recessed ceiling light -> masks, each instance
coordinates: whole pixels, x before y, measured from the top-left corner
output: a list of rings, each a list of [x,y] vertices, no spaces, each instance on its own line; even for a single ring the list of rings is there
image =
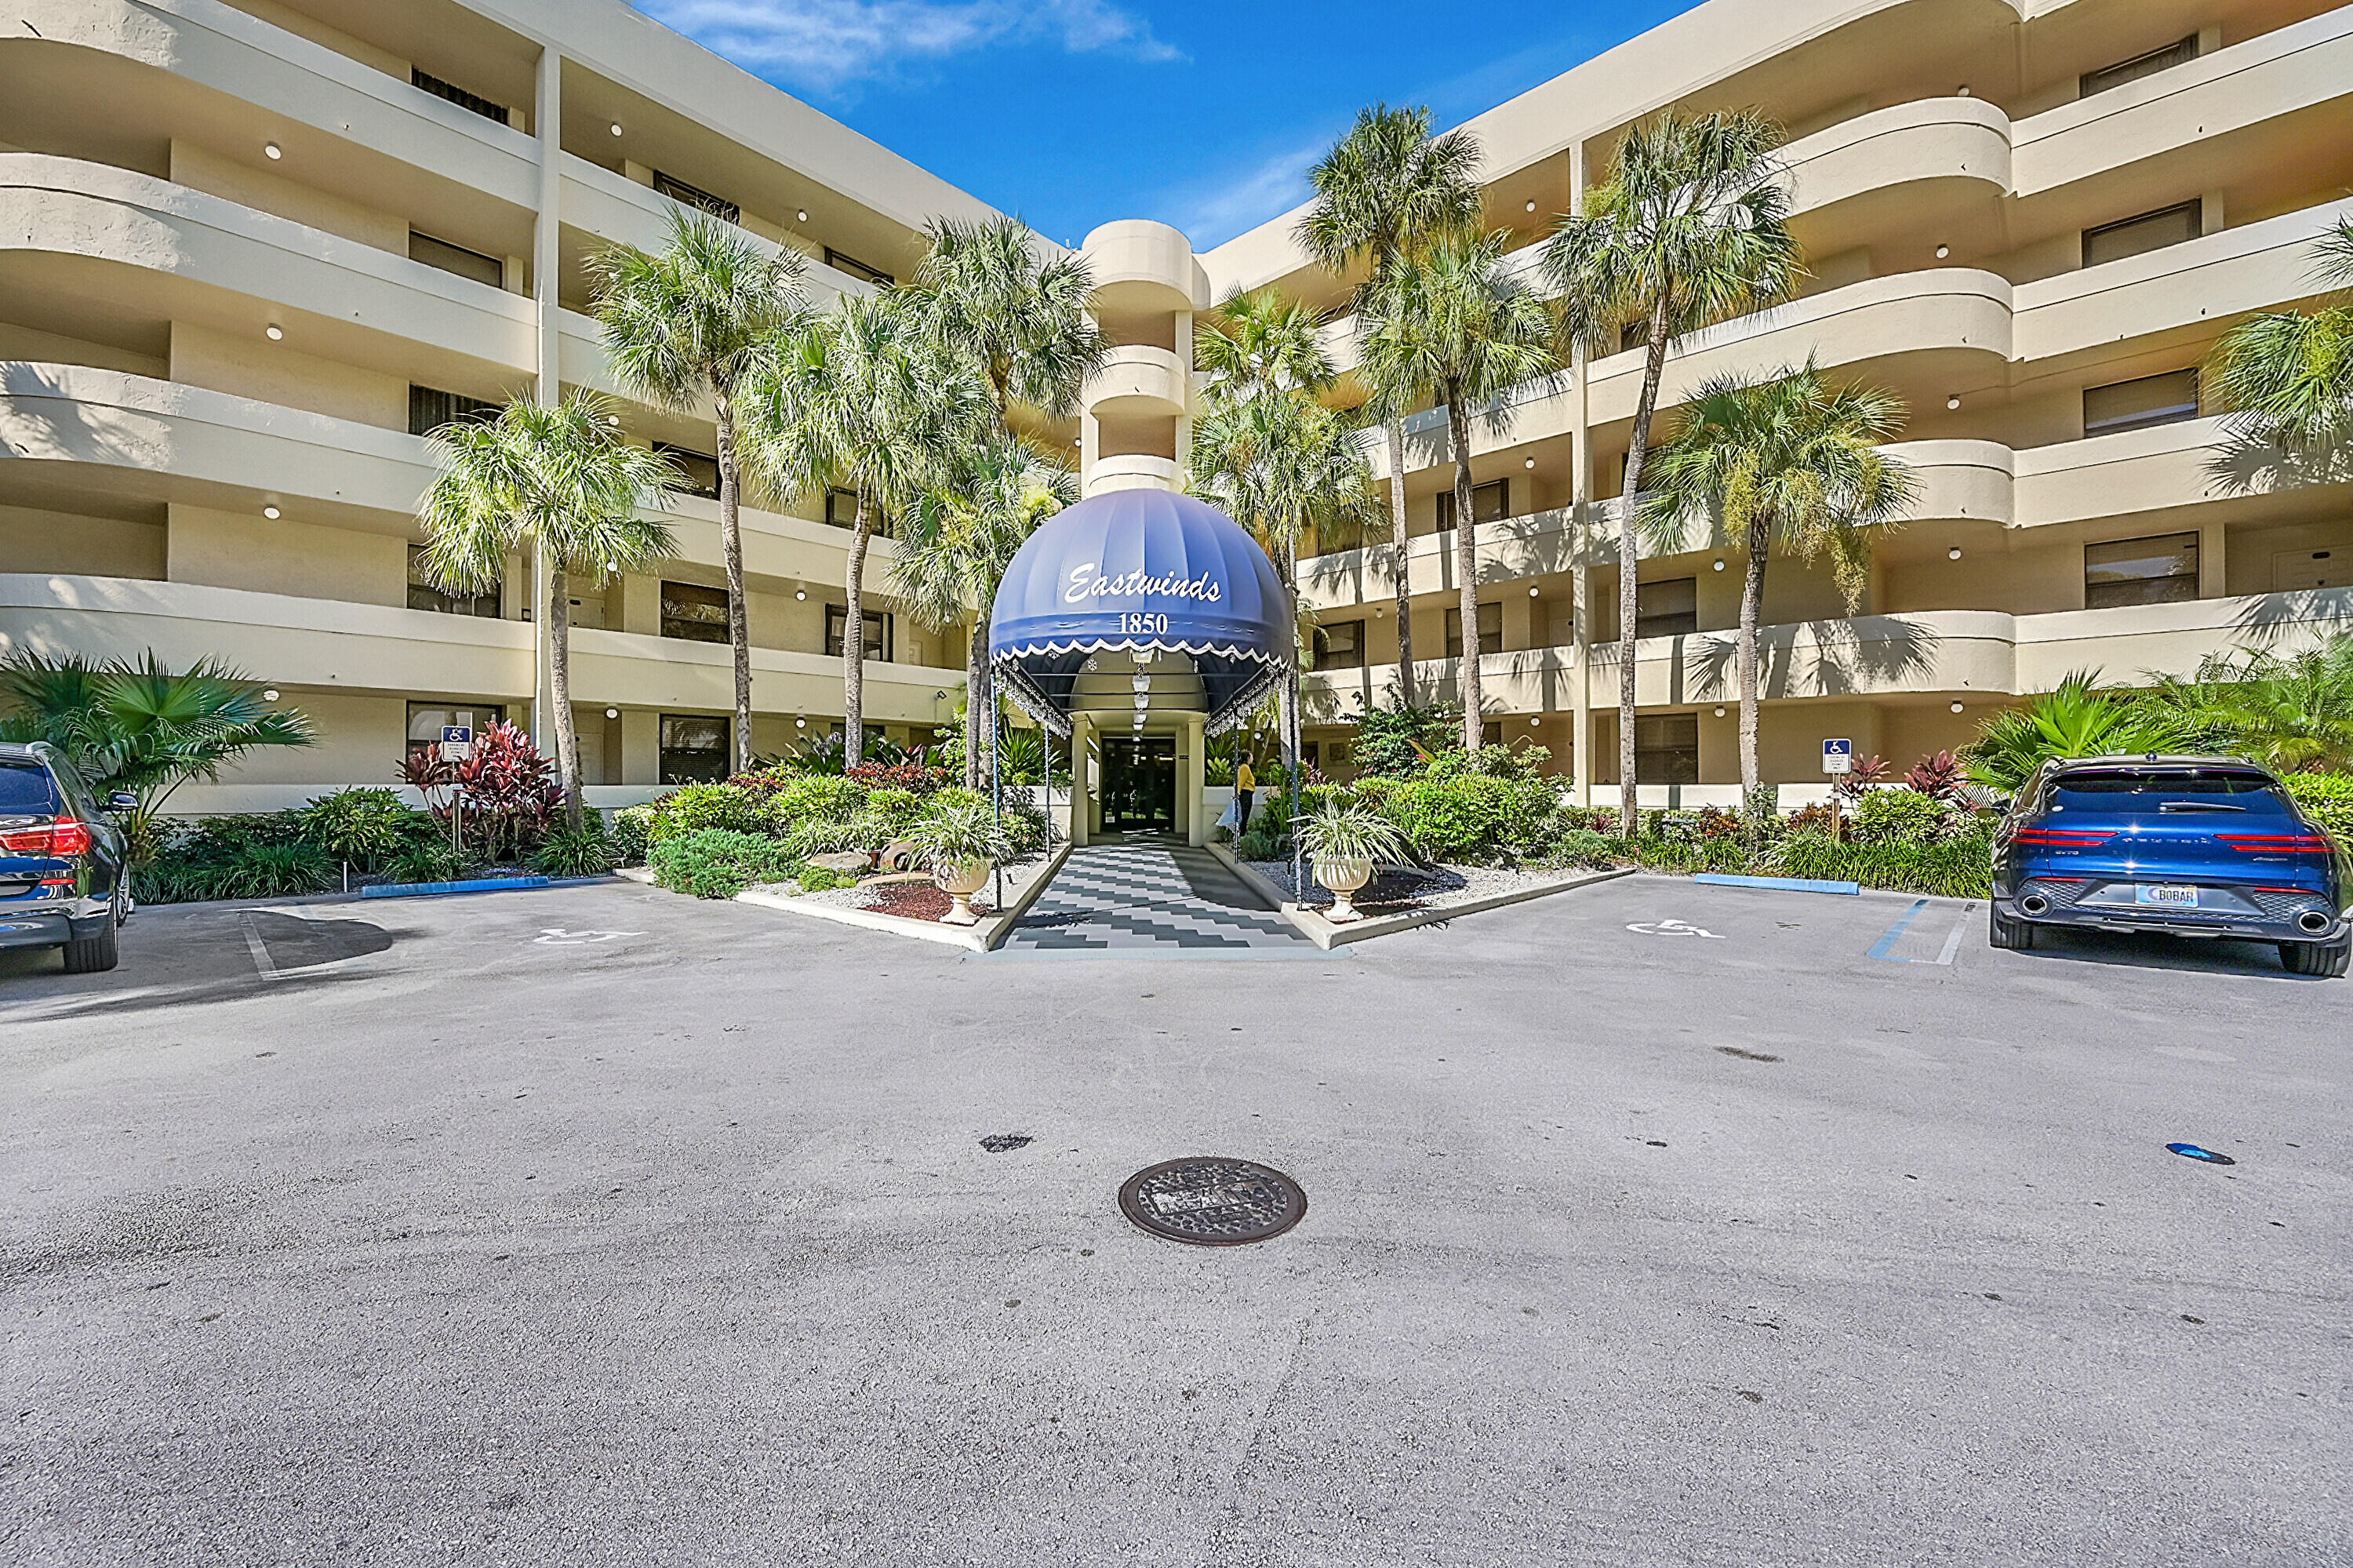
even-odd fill
[[[1714,716],[1720,718],[1726,716],[1726,707],[1720,705],[1714,708]]]
[[[1957,546],[1948,549],[1948,559],[1958,561],[1963,556],[1963,550]]]
[[[1949,705],[1951,713],[1958,714],[1964,712],[1964,704],[1958,700],[1955,700]]]
[[[1935,254],[1938,260],[1948,259],[1951,253],[1949,245],[1941,244],[1936,247]]]
[[[797,600],[806,601],[807,595],[806,588],[797,589],[796,596]]]
[[[1952,395],[1947,397],[1946,405],[1948,410],[1957,410],[1961,406],[1961,397],[1957,395]]]
[[[807,721],[805,717],[796,717],[794,722],[797,728],[807,728]]]
[[[276,520],[281,516],[280,509],[276,505],[270,504],[263,507],[262,514],[266,519]]]
[[[272,322],[265,327],[265,334],[271,342],[282,341],[284,334],[282,325]]]
[[[282,159],[283,154],[281,146],[274,142],[265,143],[264,152],[267,157],[274,162]]]
[[[1533,470],[1536,465],[1536,460],[1532,456],[1525,460],[1524,467],[1528,470]]]
[[[806,209],[799,209],[797,213],[797,221],[807,223],[809,219],[809,215]]]
[[[1534,213],[1536,210],[1537,205],[1536,201],[1530,200],[1525,203],[1525,210],[1530,213]]]
[[[1968,98],[1971,96],[1971,89],[1966,84],[1961,84],[1957,90],[1957,95],[1963,98]]]
[[[617,138],[623,134],[623,126],[618,122],[612,122],[609,128],[612,135]]]
[[[1532,715],[1528,721],[1530,727],[1536,727],[1540,726],[1541,719],[1540,715]]]
[[[280,692],[274,688],[267,688],[261,693],[262,698],[265,702],[276,703],[280,698]]]
[[[607,706],[605,715],[607,720],[617,719],[620,715],[620,711],[616,707]]]
[[[1719,558],[1713,561],[1711,570],[1720,573],[1725,569],[1725,563],[1723,559]]]
[[[1528,590],[1528,596],[1532,599],[1535,599],[1540,597],[1540,588],[1536,586],[1532,585]]]

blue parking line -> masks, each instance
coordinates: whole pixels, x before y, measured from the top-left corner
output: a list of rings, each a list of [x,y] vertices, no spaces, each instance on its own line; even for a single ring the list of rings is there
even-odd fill
[[[1869,951],[1869,959],[1905,962],[1912,961],[1905,959],[1890,959],[1890,951],[1917,916],[1930,903],[1929,898],[1922,897],[1916,901],[1904,916],[1897,920]]]

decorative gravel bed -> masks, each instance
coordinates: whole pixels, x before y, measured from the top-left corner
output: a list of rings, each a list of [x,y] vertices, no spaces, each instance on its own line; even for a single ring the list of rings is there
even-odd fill
[[[1440,909],[1555,881],[1573,874],[1563,868],[1520,870],[1484,867],[1443,865],[1426,870],[1404,866],[1385,866],[1377,871],[1374,880],[1355,896],[1355,906],[1367,916],[1400,914],[1427,909]],[[1334,901],[1330,893],[1314,882],[1312,862],[1304,868],[1308,884],[1303,899],[1298,896],[1292,884],[1292,862],[1245,862],[1287,896],[1312,909],[1328,909]]]
[[[902,880],[871,878],[855,885],[798,895],[807,902],[867,910],[901,917],[934,922],[942,921],[953,906],[950,898],[927,877]],[[1050,855],[1040,854],[1005,866],[1005,893],[1008,903],[1017,899],[1050,862]],[[972,899],[972,909],[984,919],[997,911],[992,900],[996,885],[993,882]],[[792,893],[792,884],[772,885],[767,891]]]

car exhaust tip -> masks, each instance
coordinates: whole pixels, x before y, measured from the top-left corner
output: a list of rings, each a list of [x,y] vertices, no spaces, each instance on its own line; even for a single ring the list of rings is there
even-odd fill
[[[2323,934],[2331,923],[2326,915],[2317,911],[2306,911],[2297,917],[2297,926],[2304,932],[2314,935]]]
[[[2019,907],[2023,914],[2037,917],[2048,912],[2050,906],[2048,898],[2039,894],[2030,894],[2020,900]]]

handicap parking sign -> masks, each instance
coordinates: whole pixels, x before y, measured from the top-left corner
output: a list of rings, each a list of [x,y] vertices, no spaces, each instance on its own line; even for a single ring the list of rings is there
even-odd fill
[[[1826,775],[1843,775],[1852,772],[1852,741],[1849,738],[1825,738],[1822,744],[1823,771]]]

